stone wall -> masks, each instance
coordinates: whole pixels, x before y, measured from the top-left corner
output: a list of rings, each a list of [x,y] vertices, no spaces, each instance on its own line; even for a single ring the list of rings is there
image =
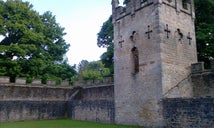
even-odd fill
[[[183,7],[182,0],[129,0],[125,1],[125,6],[120,6],[117,0],[113,0],[112,4],[114,31],[114,66],[115,104],[115,119],[117,124],[124,124],[146,126],[160,126],[163,124],[162,109],[160,102],[162,98],[187,97],[192,97],[192,90],[191,81],[188,79],[191,74],[191,64],[197,62],[197,58],[194,23],[194,7],[192,1],[188,2],[187,8]]]
[[[47,101],[54,100],[69,100],[72,95],[78,88],[79,87],[69,88],[62,88],[58,87],[58,88],[42,86],[23,86],[4,85],[0,85],[0,100],[29,100],[34,101],[49,100]]]
[[[114,123],[114,85],[87,87],[83,88],[79,87],[68,88],[39,86],[30,86],[22,85],[18,86],[12,85],[0,85],[0,122],[2,122],[28,120],[52,119],[68,117],[76,120],[91,121],[110,123]]]
[[[106,100],[113,101],[114,99],[114,87],[113,85],[110,85],[106,86],[98,86],[83,88],[80,92],[75,98],[77,101],[77,99],[87,101],[102,100]]]
[[[64,118],[66,117],[67,107],[67,102],[65,101],[1,101],[0,99],[0,122],[16,121],[27,120],[34,120],[49,119]]]
[[[114,66],[114,70],[115,100],[115,120],[117,124],[138,125],[146,126],[151,125],[157,125],[162,124],[162,118],[160,112],[160,108],[158,102],[161,98],[162,94],[161,79],[161,68],[160,53],[157,52],[160,51],[160,40],[156,37],[157,33],[156,29],[158,28],[155,17],[158,12],[158,10],[154,4],[153,6],[153,1],[148,1],[147,5],[141,5],[138,0],[129,0],[126,6],[126,13],[123,9],[124,12],[120,12],[119,9],[124,8],[120,6],[113,9],[115,17],[113,17],[114,23]],[[144,33],[148,32],[148,29],[154,31],[149,35]],[[136,3],[136,7],[134,10],[132,3],[134,2],[139,4],[138,6]],[[134,51],[140,55],[136,58],[133,52]]]
[[[79,89],[78,87],[72,88],[66,88],[42,86],[37,86],[15,85],[2,85],[1,83],[0,88],[0,122],[16,121],[27,120],[33,120],[48,119],[65,118],[67,113],[67,101],[72,97],[74,92]]]
[[[184,99],[178,98],[180,99],[164,99],[163,102],[163,108],[164,117],[167,127],[168,128],[213,128],[214,126],[214,98],[202,98],[188,99]]]
[[[70,118],[77,120],[101,122],[110,123],[114,123],[114,116],[115,111],[114,106],[114,88],[113,84],[108,86],[89,87],[81,89],[78,94],[74,97],[74,99],[68,102],[68,114]]]
[[[195,37],[194,16],[193,18],[194,12],[194,6],[188,4],[188,9],[183,8],[182,0],[171,0],[171,2],[168,0],[163,0],[163,4],[161,6],[159,16],[160,24],[160,33],[159,33],[161,40],[160,44],[161,46],[162,75],[163,93],[165,98],[191,97],[192,97],[192,89],[191,82],[187,80],[191,73],[191,64],[197,62],[196,40]],[[169,30],[168,37],[167,36],[167,30]],[[187,39],[191,36],[191,40]]]
[[[2,85],[0,88],[0,122],[27,120],[54,119],[68,117],[72,119],[78,120],[111,123],[115,123],[115,115],[114,92],[114,85],[98,86],[66,88],[57,87],[39,86],[26,86]],[[163,99],[163,102],[159,102],[160,106],[163,105],[163,115],[164,121],[167,127],[179,128],[183,127],[194,128],[200,128],[204,127],[209,128],[214,127],[214,92],[213,88],[214,72],[199,72],[192,75],[191,79],[194,84],[193,88],[195,97],[211,97],[209,98],[191,98],[187,99],[181,98],[174,98]],[[139,113],[140,116],[143,112],[150,119],[150,109],[142,109],[142,113]],[[145,105],[149,108],[149,105],[153,105],[152,102],[146,102]],[[130,106],[130,110],[135,105],[133,104],[134,105]],[[132,87],[134,89],[136,85]],[[136,93],[136,95],[141,96]]]
[[[88,121],[100,122],[109,123],[114,123],[114,101],[103,100],[89,101],[75,100],[73,100],[68,102],[68,116],[73,119],[77,120]]]
[[[214,72],[202,72],[204,73],[200,73],[192,74],[192,77],[191,77],[193,84],[193,93],[194,97],[213,97],[214,99]]]

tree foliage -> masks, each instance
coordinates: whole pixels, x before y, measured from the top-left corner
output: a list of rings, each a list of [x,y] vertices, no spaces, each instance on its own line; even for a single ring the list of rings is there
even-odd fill
[[[97,45],[100,47],[105,47],[107,48],[107,52],[103,53],[100,58],[101,58],[101,60],[107,69],[108,67],[110,71],[113,76],[114,69],[113,58],[113,51],[114,47],[113,40],[113,31],[112,16],[110,16],[108,20],[105,22],[104,22],[102,27],[99,33],[98,34],[97,41]]]
[[[214,1],[212,0],[195,0],[196,21],[196,37],[197,43],[198,57],[199,61],[204,61],[207,67],[209,67],[209,64],[210,60],[214,59],[214,14]]]
[[[0,1],[0,64],[0,75],[4,75],[9,76],[13,79],[16,77],[41,78],[45,78],[55,77],[63,79],[69,78],[75,74],[74,67],[68,65],[64,59],[64,55],[68,50],[69,46],[62,37],[66,34],[64,32],[64,28],[59,25],[56,21],[55,16],[53,16],[51,12],[46,12],[42,15],[41,15],[33,9],[33,5],[28,2],[23,2],[20,0],[8,0],[6,1]]]
[[[82,76],[84,80],[90,80],[99,79],[103,79],[103,77],[107,77],[110,76],[110,71],[109,69],[104,67],[104,64],[100,61],[95,61],[89,62],[86,60],[82,60],[79,65],[79,71]]]
[[[98,32],[97,45],[100,47],[110,47],[108,46],[112,45],[113,41],[113,26],[112,21],[112,17],[111,15],[107,21],[103,23],[102,27],[99,33]]]

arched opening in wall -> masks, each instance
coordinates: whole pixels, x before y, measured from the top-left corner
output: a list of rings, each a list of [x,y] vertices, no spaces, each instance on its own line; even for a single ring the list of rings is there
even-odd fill
[[[133,69],[132,67],[133,70],[134,75],[135,74],[139,72],[139,52],[137,47],[133,47],[131,50],[132,54],[132,59]]]
[[[189,0],[182,0],[182,7],[187,10],[188,10],[188,6]]]

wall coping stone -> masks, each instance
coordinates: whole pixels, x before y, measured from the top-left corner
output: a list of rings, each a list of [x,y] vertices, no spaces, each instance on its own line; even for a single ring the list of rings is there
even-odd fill
[[[62,80],[61,82],[61,86],[69,86],[69,81],[67,80]]]
[[[32,80],[31,84],[36,85],[41,85],[42,84],[40,79],[35,79],[33,80]]]
[[[197,62],[199,63],[195,63],[191,65],[191,69],[192,73],[195,73],[204,72],[204,62]]]
[[[9,84],[10,82],[10,78],[9,77],[1,76],[0,79],[0,84]]]
[[[56,81],[54,80],[47,80],[47,83],[46,84],[50,86],[55,86],[56,85]]]
[[[15,84],[20,85],[26,85],[26,78],[16,78],[15,83]]]

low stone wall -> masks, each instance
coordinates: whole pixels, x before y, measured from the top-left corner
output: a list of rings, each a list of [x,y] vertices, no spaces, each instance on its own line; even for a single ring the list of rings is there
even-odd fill
[[[64,118],[66,117],[67,109],[67,102],[65,101],[0,101],[0,122],[16,121],[27,120],[34,120],[49,119]]]
[[[213,128],[214,126],[214,98],[203,98],[185,99],[178,98],[176,99],[164,99],[163,102],[163,109],[164,117],[166,122],[167,128]]]
[[[196,97],[213,97],[214,99],[214,72],[201,72],[203,73],[198,73],[192,74],[192,77],[191,77],[193,84],[193,96]]]
[[[112,100],[113,102],[114,98],[114,87],[113,85],[109,85],[107,86],[100,86],[88,87],[81,89],[80,93],[75,97],[73,98],[75,99],[87,101],[100,100],[107,100],[111,101]]]
[[[114,109],[114,101],[103,100],[95,101],[88,101],[74,100],[69,102],[68,103],[68,116],[73,119],[76,120],[88,121],[101,122],[110,123],[114,123],[115,110]]]
[[[74,98],[74,99],[68,102],[68,113],[69,117],[76,120],[91,121],[97,122],[114,123],[114,116],[115,112],[114,105],[114,86],[112,85],[108,85],[110,86],[96,86],[92,87],[82,88],[79,92]]]
[[[74,88],[55,88],[43,86],[23,86],[4,85],[0,86],[0,100],[29,100],[33,101],[49,100],[47,101],[54,100],[69,100],[72,95],[73,95],[74,91],[78,89],[78,87]]]
[[[77,120],[101,122],[110,123],[114,123],[114,85],[108,86],[99,86],[83,88],[79,87],[69,88],[59,88],[35,86],[23,86],[25,85],[17,86],[5,85],[0,87],[0,122],[2,122],[28,120],[53,119],[67,117]]]

